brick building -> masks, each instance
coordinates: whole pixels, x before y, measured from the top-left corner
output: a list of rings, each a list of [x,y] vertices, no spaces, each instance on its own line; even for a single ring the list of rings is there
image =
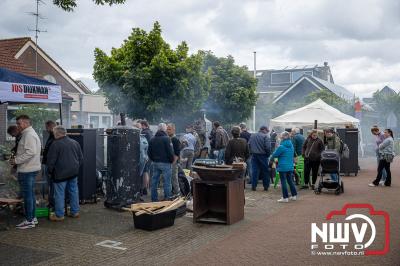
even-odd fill
[[[114,125],[113,116],[110,111],[105,105],[105,100],[103,96],[99,95],[93,95],[91,91],[80,81],[76,81],[64,70],[44,51],[39,46],[37,49],[37,72],[36,69],[36,47],[34,42],[28,37],[21,38],[5,39],[0,40],[0,66],[19,73],[41,79],[44,79],[61,86],[63,93],[62,115],[64,124],[67,128],[74,124],[81,124],[89,128],[90,118],[92,113],[92,121],[96,120],[96,114],[99,121],[103,120],[107,123],[99,123],[98,127],[105,125],[110,126]],[[14,123],[12,112],[18,108],[17,104],[0,104],[0,143],[4,142],[7,136],[6,129],[9,123]],[[88,102],[94,102],[97,104],[91,104],[85,105],[85,100]],[[59,108],[56,106],[48,105],[48,108]]]

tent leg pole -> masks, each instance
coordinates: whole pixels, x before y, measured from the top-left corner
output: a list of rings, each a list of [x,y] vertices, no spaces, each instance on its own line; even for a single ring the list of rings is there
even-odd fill
[[[59,106],[60,120],[60,125],[63,125],[62,116],[62,103],[60,103]]]

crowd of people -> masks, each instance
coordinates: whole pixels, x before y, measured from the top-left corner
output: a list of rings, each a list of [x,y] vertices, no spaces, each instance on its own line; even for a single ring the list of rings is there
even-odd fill
[[[244,175],[255,192],[261,178],[264,191],[268,191],[276,175],[280,177],[282,196],[277,202],[296,201],[298,196],[296,185],[300,185],[300,178],[296,170],[297,163],[304,161],[304,181],[301,189],[315,189],[321,162],[321,153],[325,150],[334,150],[341,155],[346,152],[347,145],[342,141],[333,128],[325,129],[322,137],[317,129],[311,130],[306,139],[297,127],[279,134],[265,126],[261,126],[258,132],[250,133],[244,123],[232,127],[229,134],[219,122],[215,121],[209,136],[210,150],[206,156],[220,164],[230,165],[236,162],[244,162],[247,166]],[[63,221],[65,214],[65,198],[67,192],[71,210],[67,215],[73,218],[79,218],[79,202],[78,179],[79,170],[82,165],[83,157],[80,145],[66,135],[66,129],[52,121],[46,121],[45,128],[49,135],[43,149],[38,135],[32,127],[30,118],[25,114],[16,118],[16,124],[8,127],[8,133],[15,138],[15,146],[12,150],[14,155],[10,160],[11,165],[16,169],[21,195],[24,200],[25,220],[15,227],[21,229],[34,228],[38,223],[35,214],[35,198],[34,189],[36,177],[41,170],[49,185],[49,206],[55,211],[50,217],[50,221]],[[184,134],[180,138],[176,134],[175,124],[160,123],[154,135],[147,120],[140,120],[133,124],[140,132],[140,175],[143,180],[142,194],[146,195],[150,191],[152,201],[159,201],[158,190],[162,176],[163,199],[170,199],[180,196],[180,188],[177,173],[183,169],[191,170],[193,162],[200,157],[204,144],[192,125],[187,126]],[[392,130],[386,128],[382,134],[376,125],[370,130],[376,139],[376,155],[378,164],[377,177],[369,186],[391,185],[391,175],[390,166],[394,156],[394,143]],[[339,178],[338,173],[332,173],[329,178],[336,183]]]
[[[80,145],[75,141],[66,136],[66,129],[52,121],[47,121],[45,127],[49,135],[43,150],[39,136],[32,127],[30,118],[26,115],[22,115],[16,118],[16,125],[13,125],[8,128],[8,133],[16,138],[15,145],[12,150],[13,154],[10,160],[10,164],[16,169],[18,182],[20,186],[20,197],[23,198],[25,220],[15,226],[19,229],[33,228],[39,223],[35,215],[36,204],[35,193],[35,184],[36,178],[43,169],[43,177],[46,178],[49,185],[49,206],[55,211],[50,217],[50,221],[60,221],[64,220],[65,210],[64,208],[66,192],[68,193],[70,208],[69,216],[73,218],[79,218],[79,202],[78,179],[79,170],[82,165],[83,157]]]

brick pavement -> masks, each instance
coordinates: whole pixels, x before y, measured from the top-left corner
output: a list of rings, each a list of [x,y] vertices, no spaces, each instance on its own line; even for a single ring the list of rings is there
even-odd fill
[[[371,188],[367,186],[373,179],[376,174],[375,169],[376,162],[372,159],[363,161],[362,165],[363,171],[356,177],[344,177],[345,187],[345,193],[339,196],[327,194],[315,195],[309,193],[305,195],[300,194],[300,200],[289,204],[272,215],[267,215],[255,222],[249,227],[240,229],[194,253],[189,257],[175,261],[179,265],[191,264],[198,265],[222,265],[241,265],[245,264],[254,265],[343,265],[400,265],[400,206],[399,201],[400,175],[399,158],[393,163],[394,169],[393,174],[392,188],[381,187]],[[391,248],[389,253],[383,256],[364,256],[360,257],[350,256],[310,256],[310,226],[312,222],[322,222],[329,211],[341,209],[345,203],[372,203],[376,209],[388,212],[391,218]],[[377,246],[383,247],[383,237],[377,235]]]
[[[287,204],[279,204],[275,201],[280,197],[280,188],[267,193],[263,191],[246,191],[245,220],[231,226],[208,224],[193,224],[190,215],[177,219],[174,226],[153,232],[148,232],[134,229],[131,215],[127,213],[117,212],[103,208],[102,204],[82,206],[82,218],[77,220],[67,219],[61,223],[54,223],[41,219],[39,227],[32,230],[18,231],[14,229],[0,233],[0,265],[31,265],[35,263],[39,265],[130,265],[134,264],[145,265],[191,264],[234,265],[250,264],[259,265],[283,265],[303,263],[307,265],[356,264],[374,265],[378,262],[383,265],[400,265],[399,249],[400,245],[398,196],[400,184],[399,179],[400,168],[397,160],[392,188],[372,188],[366,187],[374,174],[374,160],[367,160],[361,167],[367,167],[358,177],[345,177],[345,194],[338,196],[326,194],[316,195],[310,191],[301,191],[299,202]],[[388,211],[391,216],[392,243],[391,252],[383,257],[326,257],[310,255],[310,223],[322,221],[329,210],[341,208],[346,202],[362,202],[373,203],[376,208]],[[119,241],[126,250],[112,249],[94,245],[105,240]]]

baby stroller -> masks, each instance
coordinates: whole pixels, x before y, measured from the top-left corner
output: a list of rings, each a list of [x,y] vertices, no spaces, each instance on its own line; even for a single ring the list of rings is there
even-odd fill
[[[315,194],[320,194],[323,188],[327,189],[329,191],[334,191],[336,195],[344,192],[344,188],[343,183],[341,179],[339,171],[340,167],[340,155],[334,150],[326,150],[321,153],[321,175],[318,186],[315,190]],[[331,174],[337,174],[337,181],[331,179]]]

